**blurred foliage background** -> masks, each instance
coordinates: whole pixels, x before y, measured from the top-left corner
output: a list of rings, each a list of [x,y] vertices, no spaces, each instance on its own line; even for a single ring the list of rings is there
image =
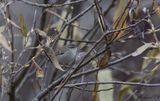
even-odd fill
[[[0,95],[1,101],[83,101],[158,101],[160,97],[159,91],[160,87],[159,79],[160,55],[159,51],[160,11],[159,0],[1,0],[0,3],[0,72]]]

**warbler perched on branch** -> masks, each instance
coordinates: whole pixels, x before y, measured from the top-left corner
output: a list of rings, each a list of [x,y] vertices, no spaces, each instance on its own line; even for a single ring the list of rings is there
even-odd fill
[[[72,45],[63,46],[65,47],[60,48],[56,54],[58,60],[60,64],[65,66],[66,65],[72,65],[74,62],[76,58],[76,56],[78,52],[78,48],[71,44]]]

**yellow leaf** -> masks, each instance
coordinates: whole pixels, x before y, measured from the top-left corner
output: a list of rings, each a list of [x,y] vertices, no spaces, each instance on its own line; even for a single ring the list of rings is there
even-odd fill
[[[19,22],[21,29],[21,31],[24,37],[27,37],[28,32],[27,31],[26,25],[24,19],[24,18],[21,14],[19,17]]]
[[[43,78],[44,76],[44,72],[41,68],[37,68],[36,73],[36,77]]]
[[[120,0],[117,8],[115,12],[115,14],[113,18],[113,23],[114,21],[113,28],[114,29],[116,29],[123,28],[127,26],[127,22],[126,22],[128,15],[128,11],[130,10],[126,9],[126,7],[129,2],[126,2],[129,0],[125,1],[127,0]],[[118,39],[122,36],[123,36],[124,32],[125,31],[121,31],[121,32],[114,33],[114,34],[113,38]]]
[[[115,12],[115,14],[113,18],[114,25],[113,23],[113,29],[118,29],[127,27],[129,25],[128,20],[130,18],[129,15],[129,11],[131,10],[130,5],[131,7],[135,5],[132,4],[133,2],[132,0],[120,0],[117,8]],[[113,39],[117,40],[123,36],[125,35],[125,31],[123,30],[124,31],[117,32],[113,34]],[[140,3],[140,0],[135,0],[134,2],[137,2],[136,6],[134,7],[133,8],[135,12],[135,16],[132,17],[134,20],[137,16]]]

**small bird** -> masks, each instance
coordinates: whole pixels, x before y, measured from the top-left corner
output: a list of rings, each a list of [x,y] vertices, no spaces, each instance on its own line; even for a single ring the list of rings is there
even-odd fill
[[[65,47],[60,48],[57,54],[55,55],[57,55],[57,59],[58,59],[60,65],[69,66],[73,64],[76,58],[76,56],[78,52],[78,48],[71,44],[72,45],[63,46]]]

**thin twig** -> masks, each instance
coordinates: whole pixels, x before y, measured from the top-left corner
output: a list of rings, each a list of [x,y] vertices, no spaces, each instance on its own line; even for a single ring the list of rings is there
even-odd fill
[[[80,77],[79,76],[87,74],[87,75],[91,73],[95,72],[108,68],[108,69],[112,69],[113,68],[109,68],[109,67],[119,63],[128,59],[132,57],[132,55],[130,54],[127,55],[121,58],[109,63],[107,66],[101,68],[97,68],[90,70],[80,73],[74,75],[70,78]],[[90,61],[91,61],[91,59],[85,63],[81,65],[82,66],[87,65],[85,64],[89,62]]]
[[[62,7],[63,6],[76,4],[82,2],[87,1],[85,0],[79,0],[65,3],[59,4],[54,3],[50,4],[42,4],[30,1],[26,0],[17,0],[15,1],[20,1],[27,4],[34,6],[47,8],[54,7]]]
[[[12,49],[11,58],[11,62],[14,63],[15,59],[14,61],[15,56],[14,51],[14,36],[12,24],[8,23],[10,24],[8,24],[9,28],[8,30],[11,35],[11,51]],[[11,82],[10,80],[10,86],[9,99],[11,101],[15,101],[15,86],[13,81],[13,77],[10,73],[10,78]],[[10,20],[11,20],[10,9],[10,5],[7,5],[6,10],[6,17]],[[14,68],[15,70],[14,65],[11,65],[11,72],[10,70],[11,73],[14,72]]]
[[[14,22],[12,20],[8,18],[4,12],[4,10],[0,9],[1,13],[3,17],[7,22],[7,23],[12,25],[16,28],[20,30],[21,30],[20,26],[19,26]]]
[[[52,48],[58,41],[61,35],[64,31],[66,27],[81,17],[85,14],[95,6],[95,4],[93,4],[91,5],[80,13],[71,19],[66,22],[65,23],[61,28],[59,33],[61,34],[57,35],[56,39],[54,41],[54,45],[53,43]]]
[[[95,91],[95,90],[86,89],[76,86],[69,86],[65,85],[64,88],[73,88],[84,91],[89,92],[99,92],[106,91],[113,90],[113,88],[104,89],[100,89]]]
[[[113,84],[118,85],[116,84],[120,85],[118,84],[125,85],[137,86],[148,87],[160,87],[160,83],[154,83],[150,84],[142,83],[130,82],[116,81],[107,81],[105,82],[87,82],[79,83],[71,84],[67,84],[64,86],[71,87],[77,86],[90,85],[101,84],[102,85],[109,84]]]
[[[74,42],[84,43],[88,43],[92,44],[93,43],[97,43],[95,41],[91,41],[79,40],[70,39],[62,38],[58,39],[61,40]]]
[[[69,25],[81,17],[85,14],[95,6],[95,4],[93,4],[91,5],[83,11],[71,19],[67,21],[64,25],[65,26],[62,26],[60,33],[62,33],[67,26],[68,25]]]

